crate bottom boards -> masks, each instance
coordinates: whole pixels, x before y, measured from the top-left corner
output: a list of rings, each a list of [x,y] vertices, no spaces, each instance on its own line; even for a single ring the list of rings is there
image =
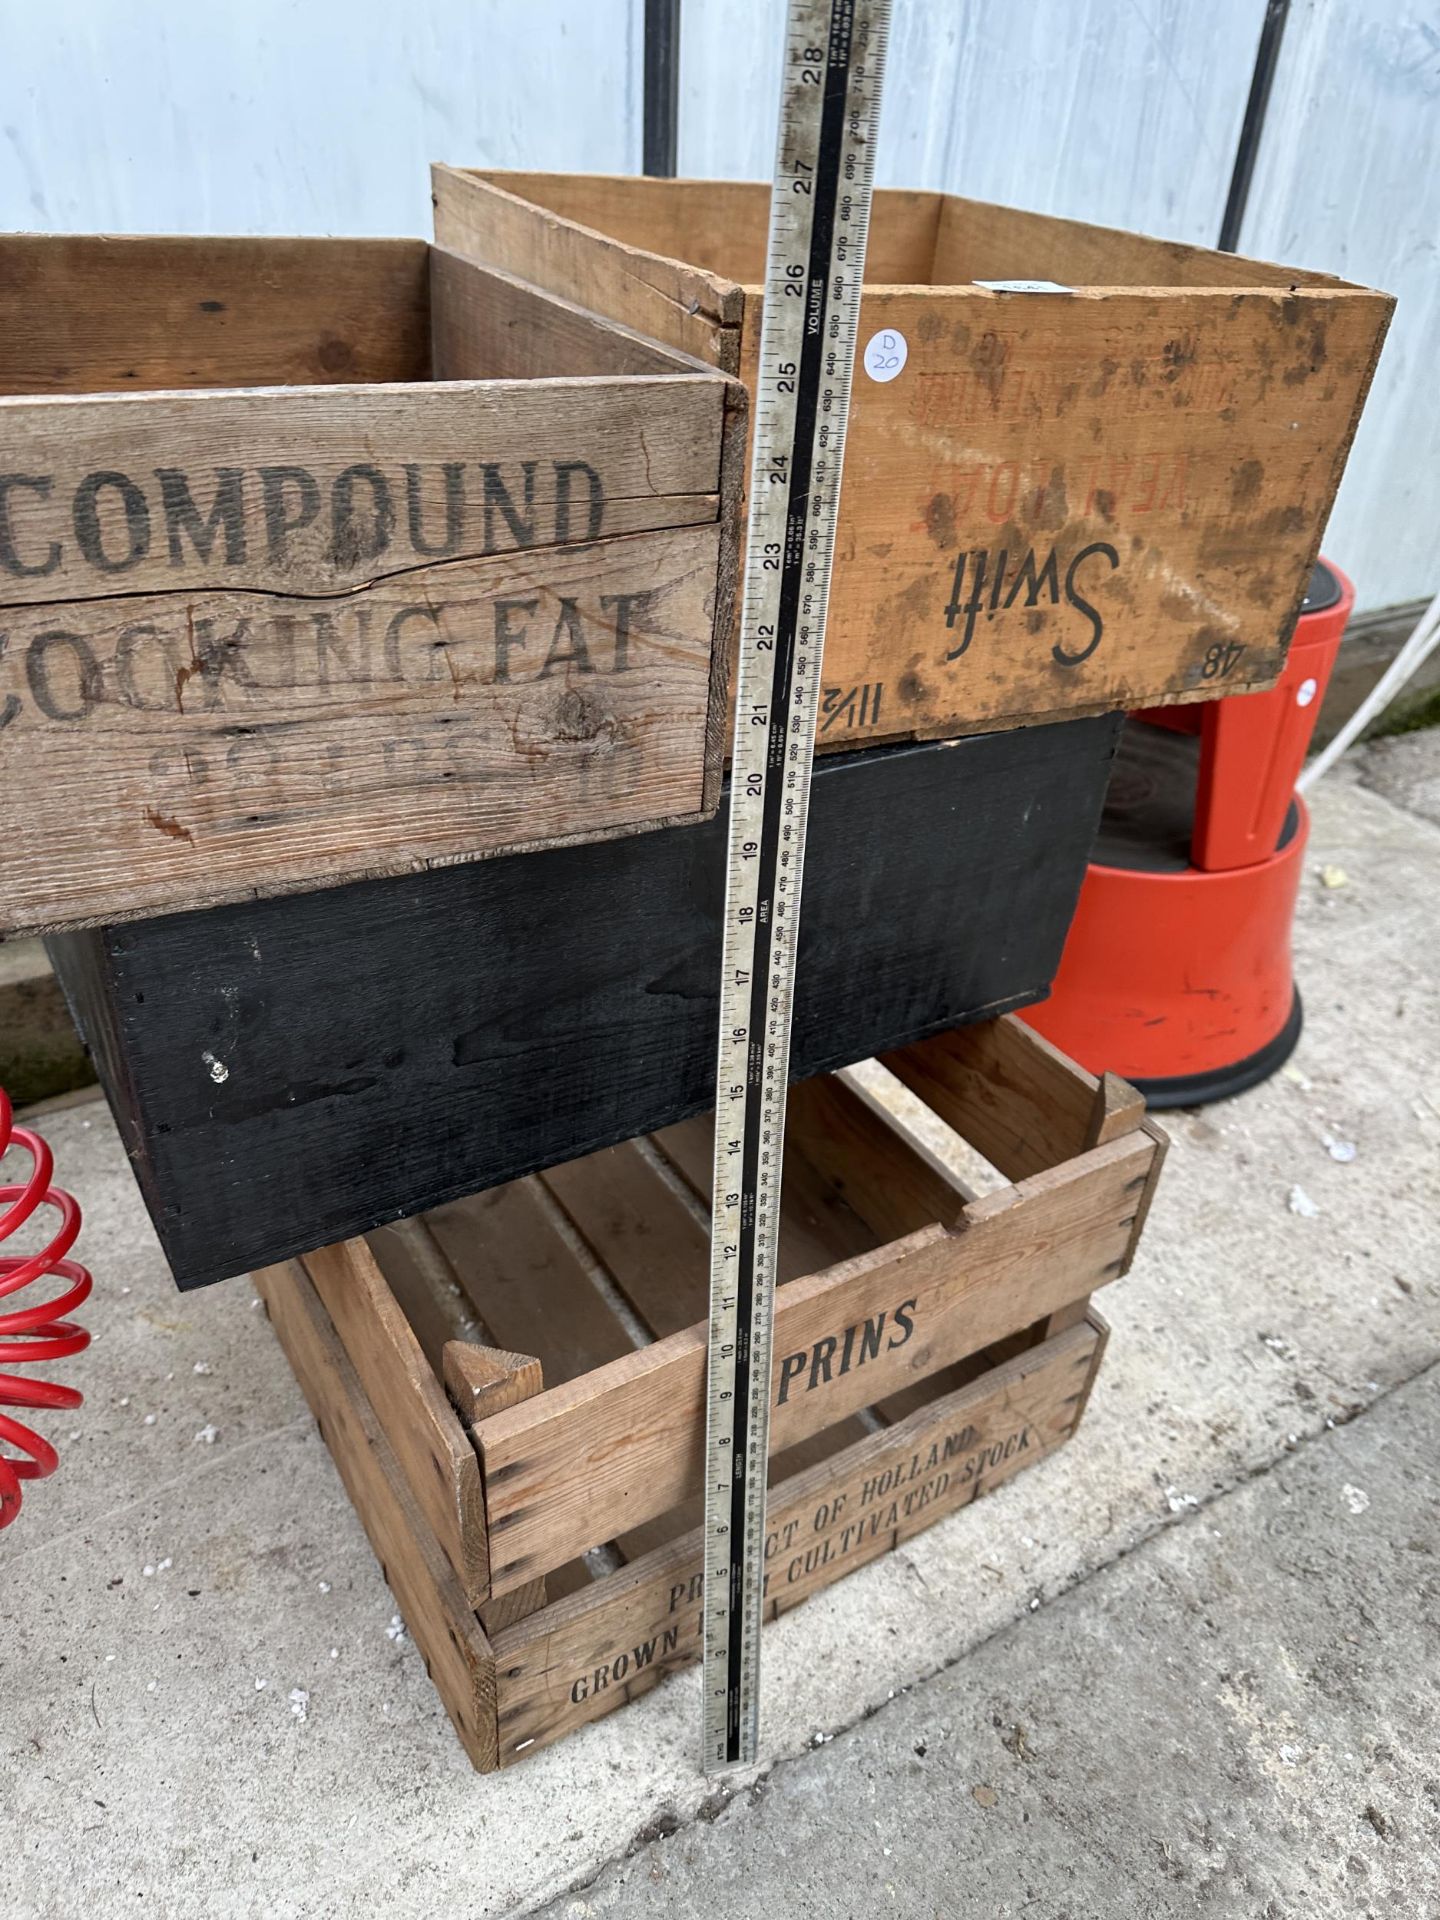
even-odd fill
[[[256,1281],[409,1625],[475,1765],[505,1765],[620,1704],[698,1654],[711,1121],[690,1120],[263,1271]],[[773,1616],[1060,1446],[1080,1420],[1106,1338],[1090,1296],[1129,1269],[1166,1144],[1130,1087],[1086,1074],[1012,1015],[904,1048],[884,1062],[909,1095],[848,1070],[792,1088],[786,1136],[774,1332],[766,1599]]]
[[[409,1489],[358,1375],[305,1271],[297,1263],[256,1276],[271,1318],[406,1621],[472,1764],[482,1772],[502,1767],[629,1702],[669,1673],[700,1659],[702,1638],[701,1539],[694,1526],[625,1560],[621,1542],[606,1555],[622,1561],[613,1571],[594,1573],[587,1561],[573,1563],[517,1597],[529,1613],[503,1600],[474,1608]],[[1014,1352],[1023,1335],[974,1356],[972,1380],[783,1477],[772,1475],[765,1570],[767,1621],[882,1555],[1057,1450],[1078,1426],[1104,1351],[1109,1329],[1092,1307],[1077,1324]]]

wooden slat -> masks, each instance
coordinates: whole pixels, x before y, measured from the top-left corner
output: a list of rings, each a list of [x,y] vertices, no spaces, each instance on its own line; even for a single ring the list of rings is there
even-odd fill
[[[1015,1015],[962,1027],[883,1056],[882,1063],[1009,1179],[1015,1180],[1064,1162],[1105,1137],[1114,1138],[1140,1125],[1144,1101],[1122,1082],[1113,1082],[1108,1090]]]
[[[901,1128],[868,1090],[831,1075],[800,1083],[791,1089],[787,1107],[787,1144],[818,1169],[882,1240],[896,1239],[933,1222],[952,1229],[959,1223],[971,1194],[937,1157]]]
[[[464,1341],[486,1344],[489,1337],[470,1302],[420,1218],[394,1222],[363,1237],[413,1332],[435,1377],[441,1378],[447,1342]]]
[[[881,1237],[855,1212],[832,1183],[803,1156],[792,1152],[787,1140],[782,1187],[782,1213],[777,1255],[777,1280],[782,1284],[876,1248]],[[713,1117],[708,1113],[663,1129],[653,1137],[655,1146],[686,1179],[705,1207],[709,1208],[713,1163]]]
[[[660,1337],[689,1327],[704,1310],[709,1254],[709,1232],[678,1191],[664,1180],[640,1143],[631,1141],[553,1168],[540,1177],[653,1336]]]
[[[468,1599],[413,1494],[330,1321],[303,1271],[294,1263],[256,1273],[255,1282],[395,1598],[472,1765],[485,1772],[496,1766],[495,1683],[492,1649]]]
[[[363,1241],[351,1241],[305,1255],[303,1265],[347,1352],[414,1495],[473,1605],[489,1596],[489,1574],[485,1511],[477,1455],[372,1254]]]
[[[18,703],[0,738],[0,781],[35,796],[0,841],[0,923],[12,929],[51,929],[325,886],[543,843],[593,838],[649,824],[699,819],[705,807],[712,690],[710,636],[720,530],[701,526],[576,547],[446,564],[374,586],[362,598],[328,602],[234,593],[111,600],[68,609],[62,633],[53,609],[13,612],[0,630],[0,705]],[[617,653],[616,605],[649,609]],[[497,651],[497,621],[517,640]]]
[[[880,1435],[875,1435],[777,1487],[768,1516],[767,1599],[792,1603],[891,1547],[905,1530],[932,1522],[1042,1458],[1069,1437],[1096,1345],[1095,1330],[1085,1327],[1065,1335]],[[698,1656],[700,1641],[700,1538],[695,1532],[496,1637],[500,1761],[503,1766],[597,1717]]]
[[[334,594],[434,565],[715,519],[725,384],[699,371],[630,378],[553,378],[60,398],[0,399],[0,443],[7,467],[38,481],[7,490],[7,534],[15,556],[0,572],[0,605],[8,610],[150,594],[258,591],[290,595]],[[130,676],[110,672],[103,691],[120,704],[132,679],[150,687],[143,658]],[[73,606],[60,624],[89,631]]]
[[[1073,1314],[1069,1308],[1035,1325],[1021,1329],[877,1403],[872,1411],[882,1424],[893,1425],[930,1406],[943,1397],[977,1381],[998,1366],[1007,1364],[1041,1344],[1042,1340],[1084,1323],[1089,1316],[1085,1309]]]
[[[757,290],[764,282],[770,201],[768,184],[707,179],[654,179],[638,175],[572,175],[486,169],[460,178],[473,178],[636,249],[689,262],[720,278]],[[882,187],[875,192],[867,251],[867,278],[876,284],[929,282],[945,196],[934,192]],[[452,171],[439,169],[447,184],[440,194],[442,209]]]
[[[696,371],[700,365],[617,323],[495,269],[488,269],[437,246],[430,251],[432,378],[444,381],[548,378],[560,374],[575,376],[633,376]]]
[[[424,380],[429,374],[427,246],[407,239],[184,237],[10,234],[0,237],[0,394],[12,395]]]
[[[776,1296],[771,1447],[780,1450],[1114,1279],[1126,1256],[1133,1219],[1157,1149],[1143,1129],[973,1204],[958,1235],[935,1228],[784,1287]],[[706,1324],[702,1323],[481,1425],[475,1430],[484,1463],[492,1541],[492,1591],[499,1592],[678,1504],[701,1485]]]
[[[693,1225],[688,1229],[675,1218],[673,1190],[655,1173],[653,1156],[662,1157],[708,1210],[714,1127],[708,1116],[669,1129],[643,1149],[633,1142],[631,1147],[649,1179],[632,1176],[618,1210],[613,1186],[598,1179],[566,1194],[567,1210],[583,1232],[587,1216],[621,1229],[607,1244],[607,1265],[656,1338],[685,1330],[708,1313],[708,1231],[693,1227],[694,1214],[681,1206]],[[878,1239],[825,1180],[795,1154],[787,1137],[777,1278],[781,1285],[874,1246]],[[869,1431],[860,1418],[851,1417],[771,1458],[768,1469],[771,1485],[843,1450]],[[700,1524],[702,1501],[694,1499],[618,1535],[615,1544],[627,1560],[637,1558]],[[649,1226],[655,1216],[671,1225],[671,1250],[683,1257],[660,1264]],[[651,1276],[647,1287],[637,1287],[631,1277],[637,1255],[640,1268]],[[597,1154],[586,1164],[599,1171],[609,1157]],[[551,1173],[545,1180],[560,1193],[566,1191]]]
[[[744,296],[734,282],[559,220],[517,195],[474,173],[438,165],[432,169],[437,244],[500,269],[624,323],[644,335],[730,373],[739,365],[738,331]]]
[[[435,1209],[426,1215],[427,1225],[497,1342],[512,1350],[535,1355],[551,1388],[584,1375],[633,1350],[633,1341],[611,1307],[594,1288],[587,1268],[561,1233],[538,1182],[526,1180]]]

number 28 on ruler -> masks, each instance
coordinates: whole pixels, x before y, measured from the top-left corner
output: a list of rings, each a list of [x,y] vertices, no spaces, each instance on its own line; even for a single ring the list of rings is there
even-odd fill
[[[711,1770],[756,1757],[773,1298],[797,923],[824,632],[870,202],[889,0],[790,0],[765,284],[732,771],[717,1084],[706,1459],[704,1682],[704,1763]]]

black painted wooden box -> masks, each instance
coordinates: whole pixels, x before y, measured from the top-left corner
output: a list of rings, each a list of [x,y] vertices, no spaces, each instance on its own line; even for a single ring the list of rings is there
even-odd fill
[[[193,1287],[294,1255],[693,1115],[712,1103],[726,819],[691,826],[54,937],[47,945],[96,1064],[177,1284]],[[1044,997],[1058,962],[1100,810],[1121,718],[1107,717],[824,758],[815,768],[792,1058],[797,1079]]]

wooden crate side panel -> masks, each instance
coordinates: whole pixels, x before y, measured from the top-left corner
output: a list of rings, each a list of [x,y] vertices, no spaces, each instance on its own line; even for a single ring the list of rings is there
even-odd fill
[[[0,847],[0,917],[7,928],[44,930],[208,906],[702,817],[713,688],[711,642],[720,530],[700,527],[432,567],[335,602],[235,593],[108,600],[56,611],[12,612],[0,634],[0,712],[10,700],[14,718],[0,735],[0,781],[33,797]]]
[[[551,378],[557,376],[644,376],[695,371],[694,362],[625,327],[565,299],[439,247],[430,248],[431,377],[437,381]]]
[[[494,1666],[490,1645],[467,1598],[412,1494],[332,1325],[303,1271],[293,1263],[257,1272],[255,1279],[277,1334],[334,1459],[343,1482],[468,1757],[477,1769],[490,1772],[496,1765]]]
[[[406,1218],[375,1229],[364,1240],[418,1340],[433,1373],[443,1378],[445,1347],[453,1341],[488,1347],[494,1344],[421,1218]]]
[[[733,282],[566,221],[476,173],[438,165],[431,170],[437,244],[598,311],[648,337],[730,374],[737,369],[741,294]]]
[[[1271,685],[1280,669],[1384,334],[1390,302],[1362,291],[1269,291],[1020,295],[971,290],[869,290],[862,301],[861,339],[892,330],[910,345],[904,373],[887,385],[856,379],[818,732],[821,748],[865,739],[923,736],[1230,694]]]
[[[247,589],[287,595],[335,595],[433,566],[715,520],[720,479],[725,384],[697,371],[602,378],[575,377],[239,391],[0,399],[5,513],[0,543],[0,606],[48,608],[50,626],[72,625],[81,611],[64,603],[161,593],[187,596]]]
[[[1143,1130],[976,1204],[959,1235],[936,1228],[784,1287],[776,1298],[771,1450],[782,1449],[1111,1281],[1122,1267],[1155,1147]],[[501,1592],[678,1505],[701,1485],[706,1326],[702,1323],[474,1428],[483,1463],[492,1558],[492,1592]]]
[[[1134,1129],[1143,1120],[1144,1101],[1118,1079],[1105,1086],[1017,1016],[952,1030],[883,1056],[882,1063],[1009,1180],[1019,1180],[1072,1159],[1089,1147]]]
[[[945,195],[939,220],[932,278],[937,285],[970,283],[976,280],[1047,279],[1072,287],[1221,288],[1343,288],[1346,283],[1331,276],[1088,223]]]
[[[13,234],[0,237],[0,394],[14,396],[202,388],[425,380],[429,373],[427,246],[419,240],[113,236]]]
[[[823,748],[1213,697],[1272,685],[1282,663],[1393,304],[1387,297],[1329,279],[1110,231],[956,202],[938,221],[934,278],[972,280],[977,259],[1048,258],[1074,294],[998,294],[973,285],[884,286],[871,263],[860,338],[893,331],[908,343],[904,372],[890,384],[856,381],[817,739]],[[508,200],[535,193],[561,212],[532,209],[526,235],[569,245],[556,287],[636,325],[633,261],[674,276],[701,272],[635,246],[685,245],[684,193],[671,182],[630,183],[506,175]],[[762,300],[748,286],[735,366],[754,393]],[[577,214],[626,229],[628,247],[562,217]]]
[[[773,1490],[766,1550],[766,1598],[789,1605],[894,1545],[906,1525],[929,1525],[1060,1446],[1073,1429],[1078,1394],[1093,1357],[1097,1335],[1079,1327],[879,1435],[872,1435]],[[701,1635],[701,1561],[699,1533],[693,1533],[500,1634],[495,1639],[500,1763],[506,1765],[618,1706],[699,1655]]]
[[[481,175],[489,184],[614,241],[704,269],[718,278],[753,286],[764,282],[771,192],[768,184],[704,179],[660,179],[631,175],[584,175],[486,170]],[[875,192],[867,248],[866,277],[873,284],[929,282],[945,196],[937,192],[883,187]]]
[[[478,1458],[467,1434],[366,1242],[353,1240],[305,1255],[302,1264],[343,1345],[413,1494],[473,1606],[489,1597],[489,1560]]]

